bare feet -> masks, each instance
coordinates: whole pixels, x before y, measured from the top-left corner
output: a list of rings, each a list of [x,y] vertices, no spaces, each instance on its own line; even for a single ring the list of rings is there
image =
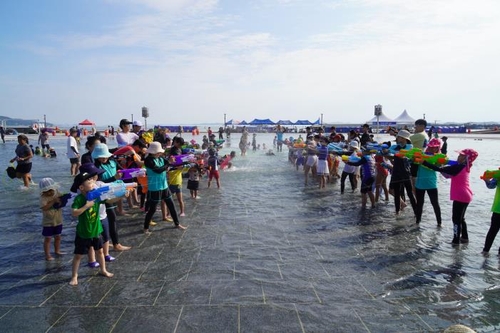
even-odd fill
[[[185,215],[185,213],[183,212],[182,213],[181,212],[179,216],[181,217],[184,217]]]
[[[102,271],[102,270],[98,273],[101,275],[105,277],[106,277],[110,278],[114,276],[114,274],[107,271]]]
[[[47,261],[52,261],[55,259],[51,256],[48,256],[44,259]]]
[[[118,245],[114,245],[113,247],[115,251],[125,251],[131,249],[131,247],[129,246],[124,246],[120,244],[116,244]]]
[[[58,256],[62,256],[66,254],[65,252],[56,252],[55,254]]]
[[[183,226],[181,224],[177,225],[176,225],[175,229],[176,228],[183,230],[187,229],[187,227]]]
[[[78,277],[76,276],[77,277],[72,277],[69,283],[70,285],[74,286],[78,285]]]
[[[143,231],[145,235],[150,235],[152,232],[148,229],[144,229]]]
[[[166,216],[168,217],[164,217],[163,220],[164,221],[169,222],[173,222],[173,218],[170,216]]]

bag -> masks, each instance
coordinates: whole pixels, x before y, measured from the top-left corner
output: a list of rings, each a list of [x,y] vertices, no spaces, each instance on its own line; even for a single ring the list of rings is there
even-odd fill
[[[16,168],[11,164],[6,170],[7,173],[10,178],[12,179],[16,178]]]

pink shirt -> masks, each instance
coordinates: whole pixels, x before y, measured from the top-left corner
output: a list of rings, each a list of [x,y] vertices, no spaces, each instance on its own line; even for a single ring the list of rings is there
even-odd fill
[[[450,200],[457,201],[465,203],[470,203],[473,197],[473,193],[470,187],[469,178],[470,171],[465,166],[456,176],[451,177]]]

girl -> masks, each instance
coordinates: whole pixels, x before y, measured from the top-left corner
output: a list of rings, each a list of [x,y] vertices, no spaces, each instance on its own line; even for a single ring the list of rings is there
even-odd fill
[[[160,143],[158,142],[152,142],[147,150],[147,156],[144,161],[146,169],[148,184],[147,200],[148,204],[148,209],[144,223],[144,234],[150,234],[149,226],[156,209],[159,202],[164,202],[168,208],[175,224],[176,228],[181,229],[186,229],[186,227],[182,226],[179,222],[177,214],[167,182],[167,169],[169,165],[168,161],[162,156],[165,152]]]
[[[454,234],[452,242],[453,245],[457,245],[461,243],[467,243],[469,241],[466,222],[464,218],[467,208],[473,197],[473,193],[471,189],[469,181],[470,171],[472,164],[478,156],[478,152],[473,149],[468,148],[460,151],[456,164],[439,167],[424,161],[423,165],[429,168],[447,175],[451,178],[450,198],[453,202],[452,209],[452,218],[454,230]]]
[[[422,215],[425,196],[425,192],[427,192],[435,213],[437,224],[439,227],[441,224],[441,212],[438,199],[437,176],[435,171],[424,166],[420,165],[417,172],[415,188],[417,206],[416,217],[416,224],[420,223]],[[428,154],[433,155],[440,152],[441,144],[441,140],[437,138],[432,138],[428,144],[425,153]]]
[[[58,190],[58,187],[52,178],[43,178],[39,184],[41,194],[40,199],[40,205],[43,216],[42,221],[43,229],[42,234],[44,237],[44,246],[45,258],[48,262],[54,260],[50,253],[50,248],[52,237],[54,237],[54,248],[55,254],[59,256],[62,255],[60,250],[62,227],[63,219],[61,207],[55,208],[54,205],[61,203],[60,197],[61,195]]]
[[[318,156],[317,173],[319,181],[319,189],[325,188],[326,184],[328,178],[330,173],[327,160],[328,154],[328,146],[327,148],[328,140],[326,137],[320,137],[320,146],[316,148]]]
[[[382,191],[384,192],[384,200],[387,201],[389,200],[389,193],[387,185],[387,179],[389,172],[387,165],[387,161],[386,157],[389,151],[388,150],[390,146],[390,142],[383,143],[381,151],[376,154],[374,159],[375,159],[376,170],[375,187],[375,202],[379,202],[378,201]]]

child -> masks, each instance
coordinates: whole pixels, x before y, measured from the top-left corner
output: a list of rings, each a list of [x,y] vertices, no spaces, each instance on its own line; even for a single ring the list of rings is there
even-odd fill
[[[438,199],[437,176],[435,171],[424,166],[420,165],[417,172],[415,188],[417,206],[416,217],[416,224],[420,223],[423,211],[425,192],[427,192],[435,213],[437,225],[441,227],[441,212]],[[441,140],[437,138],[432,138],[428,144],[425,153],[432,155],[439,153],[441,145]]]
[[[190,191],[191,197],[193,199],[199,199],[198,192],[199,186],[199,182],[202,175],[201,167],[197,164],[193,164],[190,168],[188,172],[188,180],[187,187]]]
[[[179,205],[180,212],[179,216],[184,217],[185,215],[185,207],[183,199],[182,188],[182,173],[185,172],[185,168],[181,165],[176,168],[172,168],[168,171],[168,175],[167,179],[169,187],[171,194],[175,194]],[[172,142],[172,146],[170,150],[170,156],[175,156],[182,155],[182,147],[185,143],[183,138],[179,136],[175,136]]]
[[[42,234],[44,237],[44,246],[45,258],[48,262],[54,260],[50,253],[50,245],[52,237],[54,237],[54,250],[56,255],[62,255],[60,250],[62,227],[63,218],[62,216],[62,208],[54,208],[54,204],[61,204],[60,196],[62,195],[58,192],[58,187],[52,178],[43,178],[39,183],[40,190],[41,194],[40,199],[40,206],[42,210],[43,217],[42,218],[42,223],[43,229]]]
[[[317,149],[318,156],[317,173],[319,181],[319,188],[322,189],[326,187],[326,183],[330,173],[327,160],[328,154],[328,146],[327,148],[328,140],[326,137],[321,137],[319,141],[320,141],[320,145]]]
[[[95,185],[93,178],[97,173],[79,173],[75,178],[72,186],[71,191],[76,193],[78,189],[81,193],[76,196],[72,205],[72,217],[78,217],[78,223],[76,227],[75,246],[72,268],[72,277],[69,284],[75,287],[78,283],[78,270],[82,256],[87,254],[90,247],[93,247],[97,255],[97,260],[100,266],[100,274],[109,278],[114,275],[107,271],[102,248],[102,241],[101,234],[103,230],[100,220],[99,213],[99,207],[101,203],[99,199],[88,201],[86,198],[87,193],[94,189]]]
[[[387,179],[389,172],[387,165],[387,161],[386,156],[389,152],[390,142],[386,142],[382,144],[382,148],[379,153],[376,154],[375,159],[376,168],[375,189],[375,202],[378,202],[382,191],[384,191],[385,201],[389,201],[389,191],[387,185]]]
[[[144,161],[146,170],[148,184],[147,201],[148,210],[144,222],[144,233],[148,235],[151,233],[149,226],[156,209],[159,202],[164,202],[168,208],[175,224],[175,227],[182,230],[186,229],[186,227],[182,226],[179,222],[172,196],[169,190],[167,182],[167,173],[166,171],[169,165],[168,161],[162,156],[165,152],[160,143],[158,142],[152,142],[147,150],[147,156]]]
[[[367,203],[367,197],[369,197],[371,203],[371,207],[374,208],[375,206],[375,199],[374,194],[372,189],[375,181],[375,162],[371,154],[371,150],[366,148],[363,150],[363,154],[360,160],[356,162],[347,161],[346,164],[352,166],[361,166],[361,175],[362,177],[361,182],[362,204],[362,208],[365,208]]]
[[[390,192],[394,195],[396,215],[399,215],[401,210],[405,208],[406,204],[403,199],[405,190],[416,216],[416,200],[413,194],[413,189],[411,181],[411,164],[408,158],[404,156],[397,157],[397,154],[402,150],[409,150],[413,148],[410,138],[411,134],[405,130],[398,131],[396,138],[396,145],[393,145],[388,149],[391,154],[395,155],[392,162],[392,174],[390,184]]]
[[[443,167],[436,166],[424,161],[423,165],[429,168],[447,175],[451,178],[450,198],[453,202],[452,211],[452,218],[454,229],[454,236],[452,242],[453,245],[457,245],[461,243],[467,243],[469,241],[466,222],[464,218],[467,208],[473,197],[473,193],[470,187],[469,178],[472,164],[478,156],[478,153],[473,149],[470,148],[461,150],[457,159],[457,164],[443,166]]]
[[[217,186],[217,188],[220,188],[220,179],[219,166],[219,162],[215,149],[208,149],[209,155],[207,163],[209,170],[208,188],[210,188],[211,182],[213,178],[215,178]]]
[[[343,194],[345,189],[345,182],[347,177],[349,177],[350,184],[353,192],[357,189],[357,173],[359,168],[357,166],[353,166],[348,164],[345,164],[344,168],[341,175],[341,194]],[[357,156],[359,145],[358,141],[352,140],[349,145],[349,150],[346,152],[351,156]]]
[[[491,220],[491,224],[485,240],[483,251],[482,250],[483,255],[487,255],[500,228],[500,184],[497,179],[484,179],[486,186],[490,189],[496,189],[492,207],[491,209],[492,213]],[[499,249],[499,256],[500,254],[500,247]]]

